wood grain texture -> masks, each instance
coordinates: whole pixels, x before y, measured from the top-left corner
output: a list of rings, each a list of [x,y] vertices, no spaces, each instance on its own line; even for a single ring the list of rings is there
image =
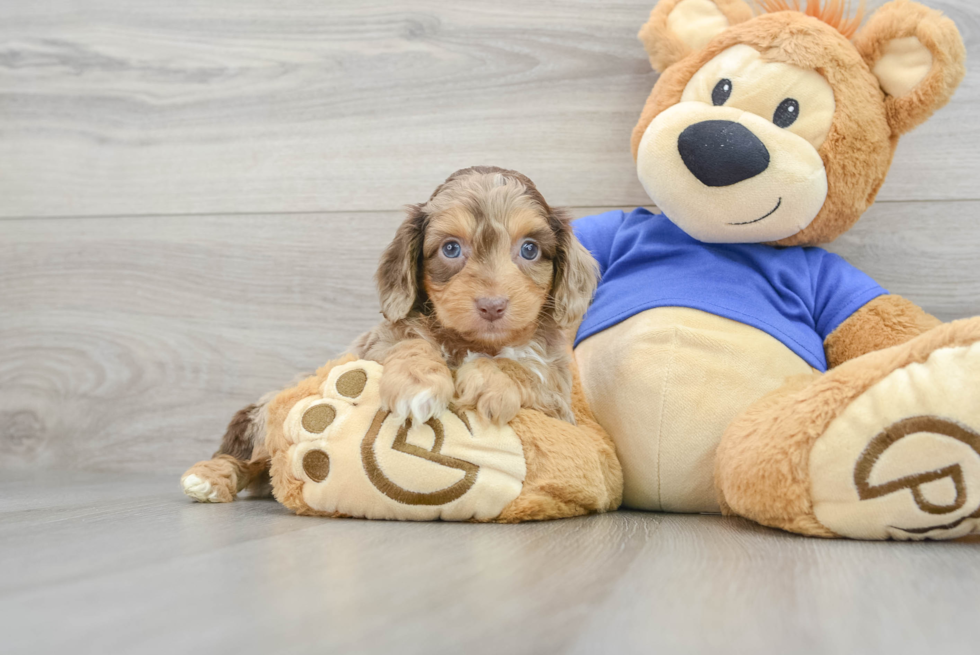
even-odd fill
[[[372,277],[378,256],[403,216],[398,212],[348,214],[0,220],[0,466],[180,472],[195,461],[211,456],[230,415],[268,390],[283,387],[299,372],[313,369],[341,351],[380,317]],[[833,248],[893,292],[904,295],[945,320],[980,314],[980,270],[975,263],[980,241],[976,220],[980,202],[880,203]],[[577,207],[572,213],[581,217],[592,210]]]
[[[593,207],[647,202],[629,153],[629,135],[655,79],[636,36],[654,0],[596,0],[401,1],[244,0],[232,3],[179,0],[163,3],[135,3],[124,0],[39,0],[0,3],[0,217],[391,210],[426,197],[435,183],[454,170],[474,163],[513,167],[531,176],[555,203]],[[883,200],[977,199],[980,129],[974,110],[980,102],[980,67],[974,67],[949,107],[901,143],[890,178],[880,194]],[[980,52],[980,7],[972,0],[928,0],[927,4],[946,11],[959,24],[972,59]]]
[[[295,517],[273,501],[245,501],[223,506],[193,505],[177,489],[177,473],[213,451],[233,411],[334,355],[379,318],[371,274],[407,203],[421,201],[453,169],[483,162],[513,167],[530,175],[553,204],[575,205],[575,215],[647,204],[627,148],[630,130],[655,79],[635,35],[655,0],[586,1],[276,0],[133,2],[121,0],[36,0],[0,3],[0,637],[2,653],[346,652],[591,653],[974,653],[980,579],[975,543],[876,544],[804,539],[733,519],[631,513],[514,527],[326,520]],[[979,68],[937,118],[904,139],[878,205],[832,248],[886,286],[946,320],[980,313],[980,196],[977,191]],[[972,0],[925,0],[957,21],[973,59],[980,50],[980,7]]]
[[[375,522],[291,516],[273,501],[246,501],[220,506],[194,504],[181,496],[172,478],[46,473],[0,477],[0,625],[4,654],[90,653],[259,652],[282,653],[757,653],[974,654],[980,568],[975,543],[880,544],[807,539],[716,516],[684,516],[629,512],[537,524],[507,525]]]
[[[213,453],[230,414],[267,391],[284,386],[300,372],[310,370],[343,351],[350,342],[380,318],[372,277],[379,254],[401,219],[399,212],[383,214],[112,219],[13,220],[0,222],[0,307],[0,465],[178,470]]]

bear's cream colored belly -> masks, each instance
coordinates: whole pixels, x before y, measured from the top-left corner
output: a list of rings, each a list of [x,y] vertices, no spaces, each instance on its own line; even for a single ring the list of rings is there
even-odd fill
[[[615,441],[624,472],[624,506],[638,509],[679,512],[718,512],[719,507],[713,480],[714,454],[724,430],[734,418],[756,400],[782,386],[788,377],[813,374],[814,369],[774,337],[748,325],[697,310],[673,306],[644,311],[582,342],[575,351],[587,397],[598,420]]]

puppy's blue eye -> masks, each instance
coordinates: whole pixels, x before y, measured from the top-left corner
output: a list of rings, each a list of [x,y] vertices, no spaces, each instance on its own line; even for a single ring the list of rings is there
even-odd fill
[[[520,253],[523,258],[527,260],[533,260],[539,255],[539,249],[538,245],[530,241],[526,241],[521,247]]]
[[[449,241],[442,246],[442,252],[444,256],[451,259],[459,257],[461,254],[461,247],[459,243],[454,241]]]

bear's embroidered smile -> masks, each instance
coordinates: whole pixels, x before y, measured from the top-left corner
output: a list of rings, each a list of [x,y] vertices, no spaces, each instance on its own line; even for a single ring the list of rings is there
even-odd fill
[[[745,225],[749,225],[760,222],[765,219],[772,215],[781,207],[782,203],[782,198],[779,198],[775,207],[775,208],[765,215],[753,221],[744,222],[740,223],[729,223],[729,225],[738,226]]]

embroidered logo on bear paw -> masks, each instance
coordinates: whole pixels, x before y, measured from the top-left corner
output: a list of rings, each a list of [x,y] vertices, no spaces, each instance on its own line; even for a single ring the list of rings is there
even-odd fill
[[[809,455],[809,474],[813,512],[819,523],[841,536],[862,539],[952,539],[980,531],[980,406],[976,404],[974,380],[980,379],[980,342],[969,345],[937,349],[924,361],[900,366],[854,398],[827,427],[825,432],[814,444]]]
[[[425,422],[435,437],[431,448],[425,448],[407,442],[408,435],[412,428],[412,420],[408,419],[398,430],[391,449],[445,467],[462,471],[464,476],[457,482],[448,487],[435,491],[426,493],[408,490],[400,486],[388,478],[379,464],[374,448],[384,422],[390,414],[380,410],[376,415],[369,432],[362,443],[362,464],[372,484],[388,497],[400,503],[412,505],[442,505],[456,500],[472,488],[476,481],[479,467],[473,463],[445,455],[441,452],[445,439],[446,431],[442,420],[435,418]],[[449,410],[465,427],[472,437],[472,431],[467,418],[451,405]]]
[[[333,368],[317,393],[295,403],[282,427],[290,443],[294,478],[304,482],[303,498],[313,509],[355,516],[425,520],[436,519],[459,520],[494,517],[520,493],[525,473],[523,447],[511,428],[486,425],[454,407],[423,424],[415,425],[411,420],[401,421],[380,406],[379,384],[383,368],[375,362],[356,361]]]
[[[935,530],[949,530],[957,527],[969,519],[980,518],[980,495],[974,493],[971,499],[963,466],[969,466],[970,453],[960,451],[964,447],[980,458],[980,434],[966,426],[938,416],[918,416],[908,418],[891,425],[871,440],[854,468],[854,481],[860,500],[870,500],[901,493],[909,494],[920,512],[937,517],[935,524],[922,527],[906,527],[895,525],[889,527],[914,535],[924,535]],[[878,473],[877,469],[896,469],[907,468],[908,455],[900,452],[902,440],[912,435],[923,433],[939,437],[949,456],[955,462],[945,466],[892,478]],[[952,521],[938,520],[960,512],[970,502],[969,514]],[[890,462],[890,453],[894,453],[896,462]],[[873,477],[887,481],[872,483]],[[965,454],[966,460],[956,462]]]

